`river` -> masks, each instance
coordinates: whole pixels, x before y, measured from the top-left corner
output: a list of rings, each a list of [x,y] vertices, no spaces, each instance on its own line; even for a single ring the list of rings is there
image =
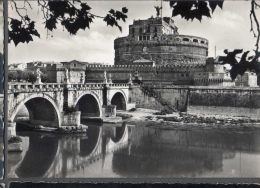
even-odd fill
[[[64,178],[100,178],[104,177],[117,178],[153,178],[204,177],[260,177],[260,135],[254,134],[242,134],[214,132],[166,130],[157,129],[140,126],[136,126],[123,123],[124,124],[109,124],[105,125],[94,124],[90,124],[87,133],[75,135],[71,134],[63,135],[49,133],[29,132],[16,132],[23,140],[23,152],[19,153],[9,153],[8,160],[8,176],[24,178],[27,177]]]

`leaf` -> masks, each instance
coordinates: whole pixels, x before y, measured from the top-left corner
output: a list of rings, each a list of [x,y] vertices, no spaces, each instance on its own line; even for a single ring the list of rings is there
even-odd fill
[[[212,11],[212,14],[218,5],[221,9],[222,9],[224,1],[225,0],[221,0],[215,1],[216,0],[212,1],[209,1],[209,5]]]
[[[25,17],[24,15],[24,19],[29,22],[30,22],[30,19],[27,14]]]
[[[172,0],[169,1],[170,7],[174,7],[172,6],[177,2],[175,1],[170,1]]]
[[[56,29],[57,20],[56,19],[53,15],[50,15],[50,18],[46,20],[45,28],[50,29],[48,30],[53,31],[53,29]]]
[[[82,10],[87,11],[91,9],[92,8],[85,3],[81,3]]]
[[[33,30],[32,32],[31,30],[31,34],[36,36],[40,38],[40,35],[37,30]]]
[[[12,29],[15,30],[19,29],[21,27],[22,23],[22,22],[16,19],[11,19],[11,20],[10,24]]]
[[[114,15],[115,13],[114,9],[112,9],[108,12]]]
[[[123,6],[122,11],[125,15],[128,11],[129,10],[125,7],[124,8]]]
[[[209,17],[211,17],[210,12],[210,10],[207,5],[207,2],[200,1],[198,4],[198,9],[202,16],[203,15]]]

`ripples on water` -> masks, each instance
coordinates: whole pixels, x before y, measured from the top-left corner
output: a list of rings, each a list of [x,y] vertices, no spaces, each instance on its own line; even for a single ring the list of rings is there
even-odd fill
[[[184,177],[260,177],[260,135],[227,133],[162,130],[150,128],[134,126],[124,124],[122,125],[90,125],[87,134],[71,135],[63,135],[29,132],[17,132],[23,138],[24,150],[22,153],[9,153],[8,162],[8,167],[9,177],[77,177],[81,178],[88,177],[161,177],[165,178]]]

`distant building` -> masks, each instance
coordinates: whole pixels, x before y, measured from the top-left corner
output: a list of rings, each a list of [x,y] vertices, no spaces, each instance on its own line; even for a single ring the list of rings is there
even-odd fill
[[[50,83],[64,83],[65,81],[66,74],[66,70],[68,70],[68,75],[70,84],[71,83],[84,83],[85,81],[85,68],[86,64],[78,61],[73,60],[75,61],[67,62],[62,62],[58,64],[48,64],[46,68],[47,74],[47,82]]]
[[[206,62],[205,70],[204,70],[201,72],[197,72],[197,71],[193,73],[193,85],[204,86],[235,86],[235,82],[232,82],[232,80],[229,73],[225,71],[224,65],[221,64],[214,59],[212,58],[208,58]]]
[[[26,69],[27,68],[27,64],[25,63],[18,63],[16,64],[10,64],[8,67],[9,71],[13,71],[22,70],[22,71]]]
[[[48,62],[34,61],[36,62],[31,62],[27,63],[27,70],[32,71],[36,71],[39,67],[42,71],[42,69],[46,69],[47,65],[49,65],[58,64],[55,62]]]
[[[235,85],[237,86],[244,87],[258,87],[257,82],[257,75],[255,73],[251,72],[245,72],[243,76],[239,75],[237,77],[235,81]]]
[[[134,65],[134,61],[141,59],[141,58],[150,60],[155,63],[156,66],[162,65],[183,64],[183,63],[190,64],[205,64],[208,52],[208,40],[204,38],[193,36],[183,35],[179,35],[178,29],[171,18],[167,17],[162,18],[158,17],[154,18],[152,17],[145,20],[134,20],[133,24],[129,26],[129,34],[128,36],[115,39],[114,43],[115,55],[115,65]]]

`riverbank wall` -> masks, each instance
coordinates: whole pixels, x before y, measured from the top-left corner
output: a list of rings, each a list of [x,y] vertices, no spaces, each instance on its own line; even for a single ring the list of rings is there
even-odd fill
[[[250,116],[254,117],[260,115],[260,88],[232,87],[215,87],[193,86],[133,86],[130,95],[132,102],[136,102],[136,107],[148,108],[149,109],[161,110],[167,106],[168,107],[176,111],[186,112],[190,113],[207,114],[224,114],[230,113],[230,115],[241,116]]]

